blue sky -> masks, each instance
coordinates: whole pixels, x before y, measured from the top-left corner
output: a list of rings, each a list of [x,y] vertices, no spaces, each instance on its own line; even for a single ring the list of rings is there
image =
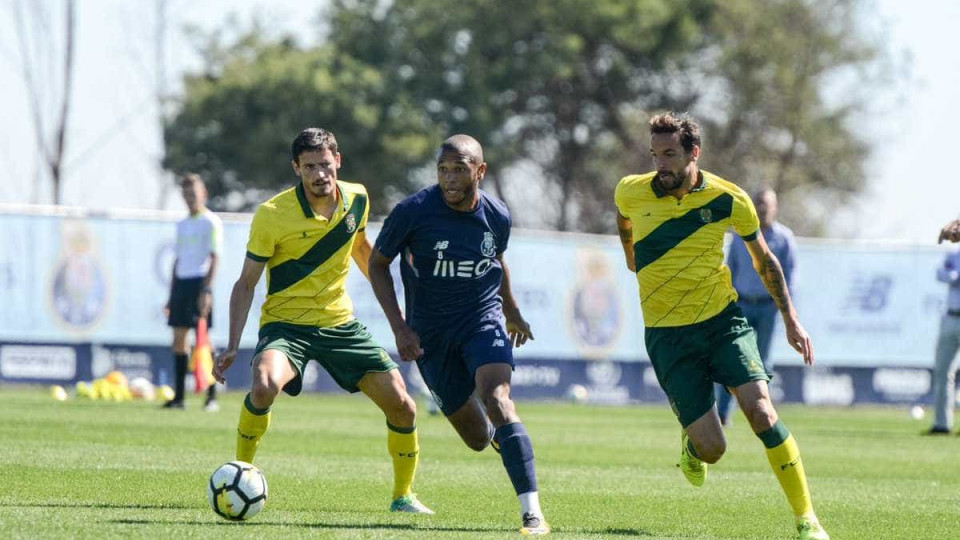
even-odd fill
[[[933,243],[941,223],[960,215],[960,180],[952,174],[953,141],[948,137],[960,123],[960,109],[951,105],[960,95],[960,4],[951,0],[874,0],[879,15],[874,26],[883,29],[893,56],[909,55],[912,59],[909,80],[898,80],[895,101],[876,106],[881,113],[864,118],[864,130],[874,149],[868,164],[864,197],[836,216],[835,229],[838,236]],[[123,0],[99,0],[95,2],[80,2],[74,99],[69,131],[64,204],[101,208],[106,207],[184,209],[175,191],[164,194],[160,186],[171,183],[159,169],[160,135],[153,92],[156,82],[153,2],[127,2]],[[0,0],[0,116],[6,125],[0,133],[0,165],[5,174],[0,186],[0,203],[50,203],[50,189],[36,189],[39,161],[35,155],[28,99],[22,80],[20,52],[13,16],[15,2],[35,2],[60,6],[48,0]],[[254,13],[268,21],[268,27],[287,30],[307,41],[317,36],[316,7],[254,0],[168,0],[169,20],[166,47],[168,89],[176,92],[180,74],[201,65],[192,45],[183,37],[182,28],[188,24],[209,30],[219,27],[230,13],[247,22]]]

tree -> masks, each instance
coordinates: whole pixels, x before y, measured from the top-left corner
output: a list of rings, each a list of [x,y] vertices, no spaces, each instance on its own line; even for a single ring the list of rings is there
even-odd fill
[[[768,185],[781,195],[782,218],[803,235],[820,235],[830,212],[859,193],[863,186],[864,162],[869,150],[854,120],[867,101],[866,93],[855,88],[880,89],[879,76],[870,72],[881,58],[882,48],[867,37],[857,33],[857,17],[862,15],[863,3],[858,0],[741,0],[721,3],[711,26],[717,38],[716,63],[706,74],[718,90],[712,94],[710,108],[701,105],[706,131],[704,163],[751,191]],[[840,87],[844,77],[856,83]],[[827,89],[834,89],[833,96],[827,96]]]
[[[23,76],[29,98],[37,151],[52,181],[54,205],[62,202],[63,163],[67,140],[67,125],[69,119],[74,61],[76,18],[75,0],[64,0],[63,5],[65,9],[62,54],[54,49],[57,40],[51,37],[56,35],[52,28],[55,18],[48,12],[46,3],[42,2],[16,0],[13,5],[18,38],[21,52]],[[51,124],[47,116],[49,109],[57,112]],[[59,82],[59,93],[55,84]]]
[[[383,213],[400,193],[410,190],[411,169],[422,165],[433,150],[439,133],[404,96],[390,95],[380,72],[350,56],[338,54],[330,45],[304,50],[288,37],[273,42],[263,39],[261,29],[254,27],[232,44],[224,45],[220,36],[211,36],[203,49],[207,64],[204,73],[187,77],[185,93],[177,111],[165,130],[166,155],[164,167],[178,172],[191,171],[200,173],[207,181],[213,207],[220,210],[248,210],[279,189],[296,182],[290,164],[290,143],[300,130],[314,125],[334,131],[344,156],[341,179],[362,181],[372,193],[372,210]]]
[[[331,11],[331,40],[338,50],[379,68],[397,91],[408,94],[445,133],[466,132],[484,142],[491,183],[513,209],[516,223],[567,230],[607,231],[613,221],[610,204],[614,182],[629,170],[588,166],[606,146],[628,154],[646,151],[641,134],[630,121],[633,110],[694,103],[699,89],[683,83],[686,65],[696,60],[694,52],[704,45],[701,26],[708,21],[713,8],[710,1],[624,2],[617,0],[559,0],[552,2],[517,1],[507,7],[495,0],[480,0],[466,3],[447,0],[412,0],[394,3],[385,11],[377,0],[334,0]],[[510,183],[544,180],[538,190],[542,208],[553,208],[545,224],[532,215],[530,205],[520,208],[520,199],[530,200],[522,185],[517,189],[503,178],[504,168],[525,164],[532,173],[522,180],[514,173]]]
[[[612,192],[619,177],[649,170],[647,122],[652,113],[667,109],[693,112],[703,123],[706,167],[750,189],[769,183],[784,197],[784,216],[801,234],[819,233],[830,207],[858,194],[867,147],[853,126],[854,115],[867,102],[865,93],[850,92],[831,98],[825,90],[870,73],[882,51],[856,24],[866,8],[862,0],[678,0],[671,2],[651,0],[517,0],[507,7],[495,0],[456,1],[450,0],[333,0],[323,17],[331,29],[323,46],[303,49],[288,40],[265,41],[256,30],[229,47],[215,40],[207,44],[208,72],[189,78],[181,108],[167,128],[167,167],[200,171],[214,183],[214,204],[223,209],[247,208],[263,196],[254,189],[274,189],[289,176],[285,145],[306,123],[319,123],[337,132],[347,157],[343,178],[363,179],[374,194],[373,213],[382,215],[397,198],[420,186],[429,175],[432,153],[443,136],[468,132],[483,142],[489,167],[486,184],[510,205],[517,225],[595,232],[613,231]]]

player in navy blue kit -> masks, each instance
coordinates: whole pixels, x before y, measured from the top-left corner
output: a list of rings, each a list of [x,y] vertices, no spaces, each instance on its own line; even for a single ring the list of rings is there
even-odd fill
[[[437,160],[438,183],[402,200],[387,217],[371,254],[369,268],[370,282],[394,333],[399,354],[406,361],[416,360],[421,374],[439,407],[469,448],[480,451],[490,445],[499,451],[505,468],[519,498],[523,525],[519,531],[526,535],[541,535],[550,532],[539,504],[532,444],[509,395],[513,365],[512,348],[534,338],[512,295],[507,265],[502,256],[509,242],[511,220],[505,204],[478,189],[486,170],[481,145],[468,135],[455,135],[442,143]],[[407,318],[400,311],[389,266],[396,256],[401,255],[401,276],[404,286]]]

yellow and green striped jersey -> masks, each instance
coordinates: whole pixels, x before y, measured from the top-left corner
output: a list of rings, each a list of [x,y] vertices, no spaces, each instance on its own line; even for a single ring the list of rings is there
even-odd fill
[[[308,203],[302,184],[282,192],[259,206],[254,216],[247,246],[247,257],[258,262],[267,262],[267,295],[261,310],[260,326],[277,321],[295,324],[325,327],[338,326],[353,319],[353,305],[346,292],[345,285],[356,234],[365,229],[368,216],[367,192],[361,184],[336,181],[341,202],[329,220],[314,213]]]
[[[725,231],[731,226],[746,241],[754,240],[759,229],[759,221],[751,199],[740,187],[706,171],[700,171],[701,181],[695,189],[679,200],[661,191],[653,181],[657,172],[623,177],[616,187],[615,202],[620,214],[633,222],[633,252],[636,265],[644,324],[648,327],[673,327],[693,324],[711,318],[738,297],[731,283],[730,272],[723,261],[723,241]]]

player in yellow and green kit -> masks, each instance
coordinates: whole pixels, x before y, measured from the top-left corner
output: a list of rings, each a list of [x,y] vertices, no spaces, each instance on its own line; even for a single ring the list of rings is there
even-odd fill
[[[310,360],[318,361],[341,387],[352,393],[362,391],[385,413],[387,424],[387,446],[393,461],[395,483],[390,511],[429,514],[434,513],[416,498],[411,489],[418,461],[419,449],[415,425],[416,407],[396,366],[382,347],[376,344],[365,326],[352,316],[352,303],[344,288],[351,257],[366,277],[371,246],[365,235],[369,204],[364,186],[337,180],[341,157],[334,134],[320,128],[303,130],[292,143],[292,168],[301,181],[293,188],[284,191],[258,207],[251,226],[246,258],[230,299],[228,345],[214,365],[214,376],[223,383],[223,374],[234,361],[258,281],[267,268],[267,295],[261,311],[259,338],[252,363],[252,383],[239,417],[236,459],[252,463],[261,438],[269,426],[271,406],[281,390],[293,396],[300,394],[304,369]]]
[[[764,444],[768,459],[795,515],[800,540],[830,540],[814,513],[797,444],[773,407],[768,391],[769,374],[765,372],[759,355],[755,334],[736,304],[737,294],[732,286],[729,269],[723,264],[723,237],[730,226],[745,242],[757,271],[781,312],[789,342],[808,366],[814,363],[812,343],[793,306],[781,267],[763,239],[756,212],[748,195],[736,185],[699,168],[701,130],[690,116],[668,113],[654,116],[649,123],[654,172],[621,178],[615,193],[619,231],[628,266],[637,276],[645,329],[645,341],[657,378],[682,426],[680,468],[689,482],[698,487],[704,483],[708,463],[716,463],[726,450],[726,443],[715,405],[713,382],[727,386],[736,398],[753,431]]]

